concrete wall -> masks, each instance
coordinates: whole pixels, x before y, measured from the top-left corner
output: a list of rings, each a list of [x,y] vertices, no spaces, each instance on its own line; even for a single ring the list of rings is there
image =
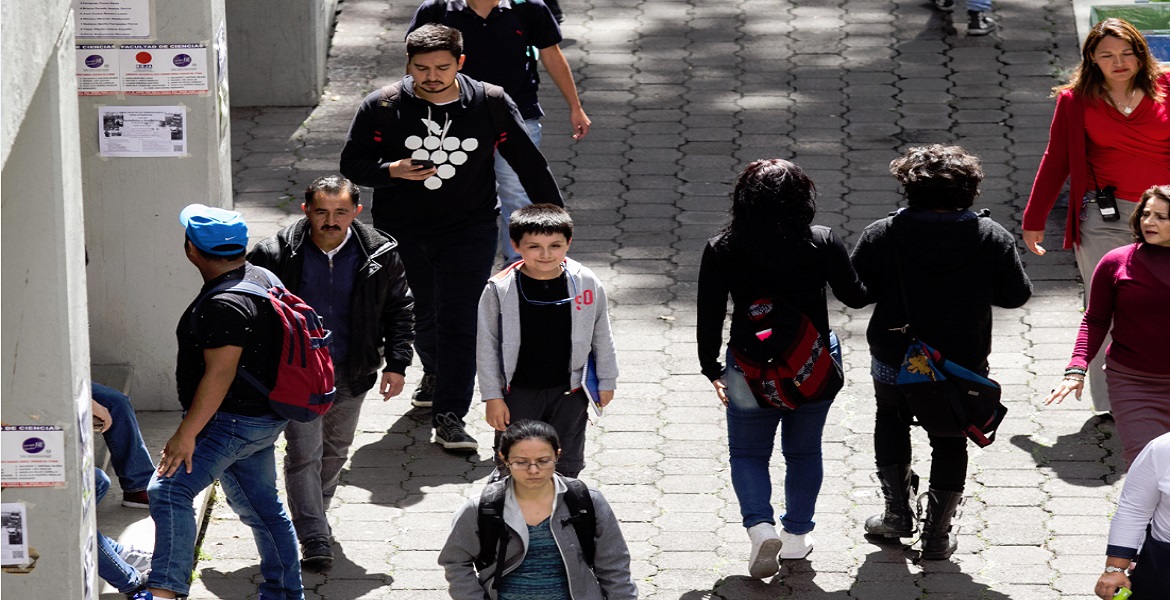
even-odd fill
[[[7,424],[57,425],[65,428],[66,488],[5,488],[2,502],[23,502],[28,506],[28,542],[40,557],[28,574],[3,573],[0,580],[6,598],[83,598],[87,588],[96,596],[93,562],[92,451],[88,382],[89,368],[82,214],[73,31],[69,0],[43,0],[35,3],[4,0],[2,10],[3,168],[0,178],[2,242],[0,247],[3,294],[2,322],[2,420]]]
[[[57,49],[58,34],[71,8],[71,0],[40,0],[33,2],[18,0],[0,0],[0,17],[5,61],[3,67],[3,92],[0,98],[0,163],[4,163],[40,80],[45,66]]]
[[[89,251],[89,295],[94,364],[128,364],[133,368],[132,399],[137,410],[176,410],[174,374],[176,352],[175,327],[182,312],[195,296],[202,282],[182,252],[183,236],[177,217],[183,206],[194,202],[227,207],[231,206],[230,133],[222,137],[215,96],[171,95],[163,96],[89,96],[79,98],[82,164],[85,202],[86,240]],[[188,156],[176,158],[105,158],[98,156],[98,105],[184,105],[187,109]],[[182,43],[212,40],[224,18],[224,0],[158,0],[154,2],[159,43]],[[213,88],[216,82],[214,49],[209,47],[210,81]]]
[[[227,2],[229,59],[232,93],[231,106],[316,106],[325,83],[326,63],[337,0],[249,0]]]

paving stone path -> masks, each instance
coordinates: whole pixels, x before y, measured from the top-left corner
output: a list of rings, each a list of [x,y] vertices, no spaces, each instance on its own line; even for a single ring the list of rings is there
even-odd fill
[[[973,451],[958,552],[952,561],[916,564],[915,552],[871,546],[861,535],[863,520],[881,508],[872,455],[873,405],[864,332],[869,313],[831,304],[830,322],[842,337],[849,383],[835,403],[825,435],[825,481],[818,508],[815,549],[807,561],[786,562],[780,575],[767,583],[746,578],[747,543],[729,478],[724,415],[695,358],[693,305],[701,244],[724,219],[730,180],[748,161],[763,157],[789,157],[808,170],[820,190],[818,223],[830,225],[851,245],[865,225],[894,208],[900,198],[886,164],[909,144],[957,142],[982,155],[987,176],[979,204],[1015,231],[1045,141],[1053,104],[1048,91],[1078,59],[1070,0],[998,0],[995,14],[1004,26],[995,35],[972,39],[924,0],[562,0],[567,14],[564,45],[594,127],[586,140],[572,142],[564,104],[546,76],[544,150],[566,191],[567,204],[579,226],[571,254],[596,270],[608,288],[623,376],[612,409],[589,430],[587,480],[602,487],[622,521],[642,598],[679,600],[780,598],[933,599],[1088,598],[1102,565],[1105,534],[1120,487],[1121,460],[1112,425],[1090,415],[1087,401],[1040,409],[1038,399],[1055,382],[1071,350],[1080,304],[1070,252],[1025,258],[1037,292],[1024,309],[996,312],[993,374],[1004,386],[1011,412],[994,446]],[[329,575],[306,574],[308,599],[446,599],[445,581],[435,562],[452,510],[477,492],[489,469],[490,430],[474,406],[470,426],[483,448],[471,458],[449,455],[431,443],[427,412],[411,409],[405,395],[389,403],[368,400],[348,470],[331,513],[339,557]],[[336,168],[340,144],[362,96],[403,73],[403,33],[414,6],[410,1],[344,0],[334,38],[327,89],[318,108],[235,109],[232,124],[236,203],[260,236],[295,220],[305,183]],[[192,598],[255,598],[256,555],[250,534],[221,502],[211,516]],[[915,456],[929,457],[924,435],[915,433]],[[780,482],[784,468],[777,451],[772,474]],[[1050,240],[1060,240],[1058,217],[1049,230]],[[408,393],[420,375],[417,366],[408,375]]]

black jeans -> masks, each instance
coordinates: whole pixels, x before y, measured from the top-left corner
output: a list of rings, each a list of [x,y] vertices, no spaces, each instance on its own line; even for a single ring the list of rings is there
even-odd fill
[[[908,422],[909,410],[897,386],[881,383],[875,380],[874,385],[877,408],[875,421],[874,444],[876,464],[877,468],[899,464],[912,464],[910,429]],[[966,437],[939,437],[928,435],[932,451],[929,483],[931,488],[962,493],[964,489],[968,461]]]
[[[436,386],[433,398],[432,416],[451,412],[461,419],[468,413],[472,397],[476,367],[475,350],[478,302],[490,273],[495,254],[497,230],[495,220],[436,235],[414,235],[375,223],[378,228],[391,233],[399,243],[397,250],[405,268],[408,281],[414,297],[415,337],[414,345],[425,372],[436,376]]]

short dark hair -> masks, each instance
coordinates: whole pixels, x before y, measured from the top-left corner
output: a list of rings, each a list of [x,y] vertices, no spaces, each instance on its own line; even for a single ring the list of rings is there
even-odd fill
[[[212,261],[227,262],[232,262],[243,259],[246,251],[242,250],[238,253],[230,255],[220,255],[207,252],[203,250],[193,243],[189,236],[185,236],[185,245],[189,245],[195,249],[202,258]],[[216,246],[216,248],[227,248],[239,245],[237,244],[231,244],[233,245]]]
[[[984,176],[980,159],[959,146],[946,146],[938,144],[910,148],[903,156],[891,161],[889,169],[902,185],[904,195],[910,208],[927,210],[940,209],[969,209],[980,192],[980,184]]]
[[[457,58],[463,54],[463,41],[461,33],[457,29],[437,24],[426,24],[411,32],[406,38],[406,46],[408,59],[416,55],[445,50]]]
[[[1130,229],[1135,241],[1140,242],[1144,240],[1141,222],[1143,219],[1142,214],[1151,199],[1160,199],[1170,204],[1170,185],[1157,185],[1150,188],[1143,193],[1134,211],[1129,220]]]
[[[562,208],[552,204],[540,203],[523,207],[513,212],[509,222],[509,233],[510,239],[518,244],[525,234],[548,235],[559,233],[563,234],[567,240],[571,240],[573,236],[574,225],[569,213]]]
[[[552,426],[545,422],[525,419],[511,424],[502,435],[499,444],[499,454],[506,460],[509,456],[510,450],[513,445],[521,441],[531,439],[543,440],[551,446],[555,454],[560,454],[561,447],[558,434]]]
[[[360,204],[360,190],[356,184],[341,175],[326,175],[317,178],[306,187],[305,194],[306,205],[312,206],[317,194],[321,193],[329,196],[347,193],[355,207]]]

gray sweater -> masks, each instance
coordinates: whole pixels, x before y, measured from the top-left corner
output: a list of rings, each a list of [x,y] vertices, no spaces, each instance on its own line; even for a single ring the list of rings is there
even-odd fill
[[[515,272],[521,263],[517,263],[494,275],[487,283],[480,299],[477,329],[477,370],[479,387],[484,400],[504,397],[515,372],[520,346],[519,294],[515,285]],[[595,358],[599,390],[615,390],[618,373],[616,354],[610,327],[605,290],[593,271],[571,259],[566,259],[566,272],[572,279],[568,288],[577,295],[571,313],[571,371],[566,382],[572,390],[581,386],[586,363],[591,352]]]
[[[562,500],[567,488],[564,477],[554,474],[555,493],[550,529],[560,551],[568,578],[571,597],[575,600],[637,600],[638,592],[631,575],[629,551],[612,508],[598,490],[590,489],[595,512],[596,530],[595,569],[591,572],[578,546],[577,536],[571,524],[561,524],[569,517],[568,508]],[[499,561],[477,573],[473,564],[480,550],[477,528],[479,498],[471,499],[456,512],[449,535],[438,558],[438,564],[444,568],[452,600],[495,600],[496,596],[492,586]],[[510,535],[503,571],[505,576],[521,564],[528,549],[527,524],[516,500],[512,486],[508,484],[505,495],[504,520]]]

